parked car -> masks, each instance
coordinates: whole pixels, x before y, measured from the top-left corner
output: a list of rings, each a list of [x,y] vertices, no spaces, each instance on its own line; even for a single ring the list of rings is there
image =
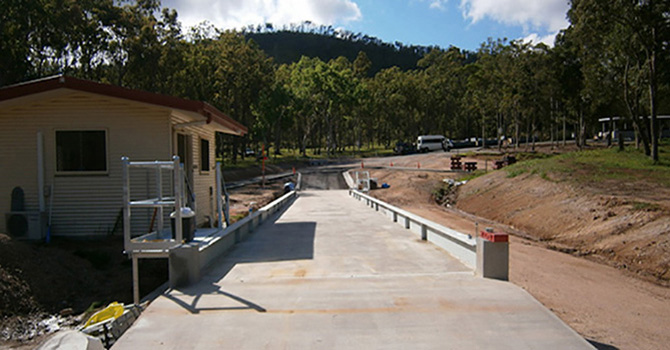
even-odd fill
[[[394,149],[394,154],[399,155],[411,154],[416,152],[416,147],[412,144],[400,141],[398,141],[395,146]]]

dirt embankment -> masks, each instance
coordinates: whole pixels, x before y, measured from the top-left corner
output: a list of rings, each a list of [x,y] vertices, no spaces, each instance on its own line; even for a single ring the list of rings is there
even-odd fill
[[[512,226],[526,233],[528,238],[542,242],[549,248],[590,259],[632,272],[643,278],[666,286],[670,284],[670,203],[666,198],[670,198],[670,191],[641,183],[635,184],[635,188],[627,190],[615,185],[616,193],[605,185],[576,187],[570,184],[553,182],[535,175],[525,174],[512,178],[504,171],[498,171],[471,181],[460,188],[456,197],[457,207],[462,210],[498,222]]]
[[[371,191],[371,195],[440,224],[464,232],[474,232],[476,223],[482,228],[488,226],[514,235],[510,241],[510,281],[523,288],[599,349],[661,349],[670,341],[670,333],[666,332],[670,324],[670,290],[667,286],[668,232],[668,193],[640,182],[616,184],[603,182],[575,187],[558,179],[548,180],[536,175],[520,175],[514,178],[508,177],[506,170],[499,170],[473,180],[455,190],[442,192],[444,205],[436,204],[435,197],[443,186],[443,178],[460,179],[464,174],[379,169],[370,171],[372,176],[391,185],[389,189]],[[433,153],[393,158],[393,164],[416,167],[420,160],[421,168],[448,169],[449,154]],[[389,159],[381,159],[373,165],[390,166]],[[477,167],[482,168],[486,165],[480,157]]]
[[[89,308],[104,306],[113,301],[132,302],[131,271],[131,263],[123,253],[123,242],[121,237],[117,236],[85,241],[55,239],[49,244],[13,240],[7,235],[0,233],[0,345],[32,347],[53,328],[53,322],[45,322],[55,315],[65,315],[56,321],[59,326],[72,326],[84,320],[85,315],[77,316]],[[148,260],[140,264],[140,291],[145,294],[160,286],[167,278],[167,262],[158,260]]]

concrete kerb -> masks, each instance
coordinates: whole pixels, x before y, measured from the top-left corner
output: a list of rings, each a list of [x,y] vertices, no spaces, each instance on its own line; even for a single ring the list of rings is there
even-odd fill
[[[207,269],[219,257],[227,253],[229,249],[242,240],[249,234],[279,211],[292,203],[297,196],[297,191],[292,191],[279,198],[213,236],[211,240],[205,245],[189,244],[183,244],[170,250],[169,255],[169,286],[173,287],[189,285],[199,281],[203,270]]]
[[[508,265],[509,253],[508,242],[501,243],[495,242],[490,242],[479,237],[476,239],[470,235],[465,234],[443,226],[401,209],[362,193],[354,189],[349,189],[349,195],[360,201],[365,201],[366,206],[370,207],[390,218],[395,222],[418,234],[422,240],[428,241],[442,248],[473,270],[477,276],[504,280],[508,280]]]
[[[201,269],[208,267],[215,259],[225,252],[236,243],[241,241],[274,214],[287,205],[293,202],[297,196],[297,191],[291,191],[241,220],[232,225],[218,235],[207,245],[200,247],[200,253],[205,258],[201,260]]]

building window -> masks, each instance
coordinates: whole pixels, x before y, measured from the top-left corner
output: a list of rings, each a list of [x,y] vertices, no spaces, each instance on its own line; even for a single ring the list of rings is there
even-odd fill
[[[57,172],[107,172],[106,130],[93,130],[91,131],[56,131],[56,146]]]
[[[205,172],[210,170],[210,156],[209,141],[205,139],[200,139],[200,170]]]

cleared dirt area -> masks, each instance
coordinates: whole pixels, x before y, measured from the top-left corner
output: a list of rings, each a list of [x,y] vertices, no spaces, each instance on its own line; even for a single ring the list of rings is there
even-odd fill
[[[390,188],[371,191],[373,196],[446,226],[467,233],[475,233],[475,221],[481,229],[490,226],[514,235],[510,247],[510,281],[525,289],[598,348],[607,349],[657,349],[666,347],[670,339],[670,290],[667,286],[669,215],[665,192],[653,191],[638,182],[623,186],[607,185],[573,188],[568,185],[545,180],[537,176],[507,177],[502,169],[470,181],[442,198],[444,205],[438,205],[434,199],[444,178],[461,179],[465,174],[424,172],[417,169],[449,169],[450,155],[443,152],[419,155],[370,160],[363,164],[378,181],[390,184]],[[466,159],[476,161],[479,169],[492,165],[483,158]],[[397,169],[369,169],[373,166],[392,166]],[[414,170],[398,170],[404,166]]]

